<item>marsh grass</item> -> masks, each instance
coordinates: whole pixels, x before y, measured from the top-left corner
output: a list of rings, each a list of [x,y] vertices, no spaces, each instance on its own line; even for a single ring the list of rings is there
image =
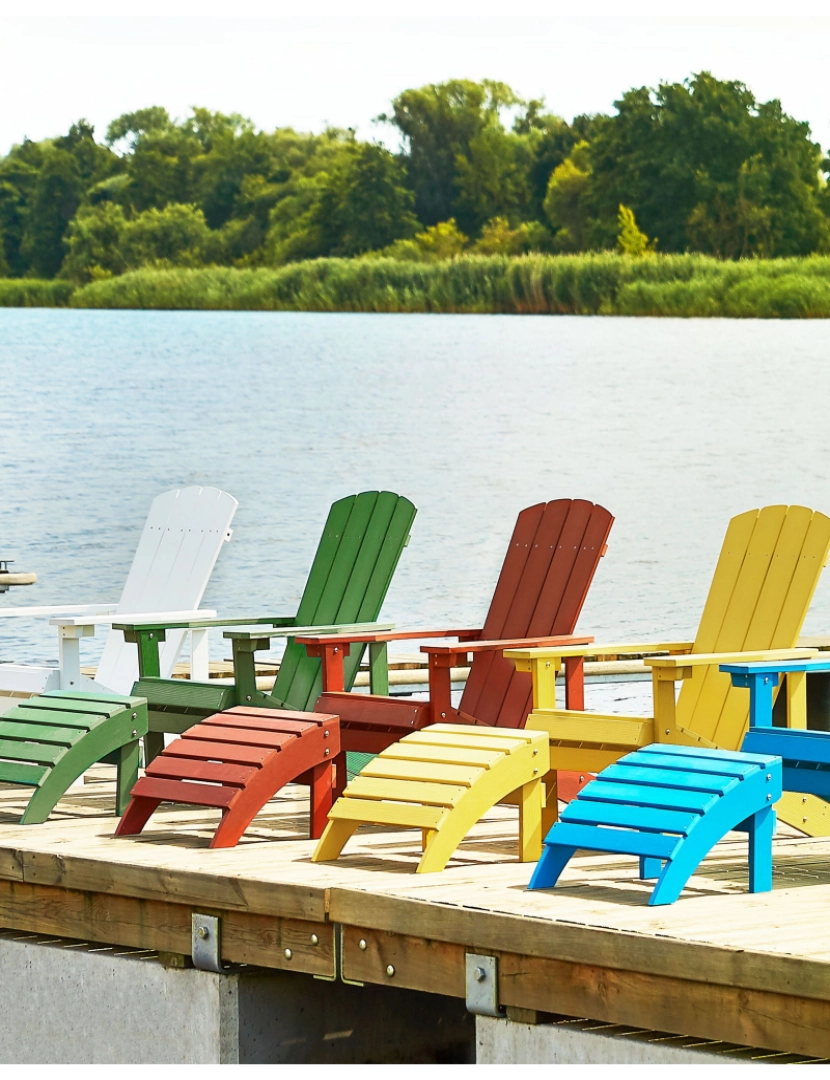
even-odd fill
[[[403,262],[390,259],[322,259],[275,268],[143,269],[75,289],[63,282],[0,281],[0,304],[142,309],[199,310],[492,313],[761,318],[830,318],[830,257],[761,261],[724,262],[701,255],[632,257],[605,253],[568,256],[465,256],[438,263]]]
[[[65,281],[22,279],[0,279],[0,307],[66,307],[76,287],[70,283]]]

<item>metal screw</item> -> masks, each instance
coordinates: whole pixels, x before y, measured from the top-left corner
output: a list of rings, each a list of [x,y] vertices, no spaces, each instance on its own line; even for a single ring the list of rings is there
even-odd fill
[[[312,945],[317,946],[319,943],[319,938],[317,934],[312,934],[310,939]]]
[[[392,977],[395,973],[395,967],[391,964],[387,966],[386,971],[387,976]]]
[[[550,668],[550,661],[545,662],[545,666],[546,668]]]
[[[670,734],[670,729],[668,728],[665,729],[665,734],[668,735]]]
[[[288,960],[291,960],[293,955],[292,951],[290,948],[286,948],[284,951],[285,958]]]
[[[151,631],[149,634],[149,638],[152,639],[153,639],[154,635]]]
[[[806,795],[804,798],[803,796],[802,802],[804,803],[808,802],[807,801]]]
[[[334,652],[336,655],[339,651],[339,648],[337,647],[334,648]]]
[[[475,968],[473,973],[474,977],[477,982],[482,982],[486,980],[486,971],[480,966]]]
[[[247,701],[251,701],[251,695],[247,695],[246,698]]]
[[[324,737],[329,737],[329,730],[325,730],[324,733]]]
[[[766,780],[769,781],[771,780],[771,774],[767,774],[766,776]]]
[[[197,929],[197,936],[202,940],[206,940],[209,936],[209,929],[205,926],[199,926]]]
[[[330,749],[328,748],[326,748],[324,752],[324,756],[329,756],[330,754]]]
[[[137,719],[137,714],[138,713],[134,712],[132,714],[132,719]]]
[[[535,769],[534,767],[533,772],[534,775],[538,773],[539,770],[536,767]]]
[[[444,712],[442,712],[441,715],[442,718],[446,718],[446,713]]]
[[[803,822],[806,823],[808,819],[807,819],[806,815],[804,818],[803,816]]]
[[[766,797],[767,801],[771,801],[772,797],[769,793]]]
[[[137,730],[133,730],[132,733],[132,737],[135,738],[137,737]]]
[[[536,749],[534,749],[532,753],[533,753],[533,756],[537,756],[538,754],[538,750]]]
[[[367,947],[367,943],[365,939],[361,939],[359,942],[359,947],[361,951],[366,951]]]

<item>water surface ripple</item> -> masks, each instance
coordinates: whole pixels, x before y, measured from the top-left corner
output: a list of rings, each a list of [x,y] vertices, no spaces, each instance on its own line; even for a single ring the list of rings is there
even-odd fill
[[[610,543],[580,620],[584,631],[607,637],[693,634],[729,516],[764,503],[802,503],[830,513],[827,403],[830,395],[827,322],[803,322],[484,316],[1,310],[0,320],[0,554],[39,574],[37,586],[0,595],[0,606],[117,600],[151,498],[184,483],[220,485],[240,499],[232,543],[223,551],[203,602],[229,614],[293,613],[330,502],[347,492],[386,487],[412,497],[420,512],[385,605],[384,615],[401,623],[481,623],[518,509],[536,501],[571,495],[603,503],[617,516]],[[0,622],[1,659],[55,659],[54,629],[31,621]],[[824,576],[805,626],[809,633],[830,632],[830,575]],[[84,657],[94,661],[104,640],[84,644]],[[224,642],[214,642],[214,656],[228,655]]]

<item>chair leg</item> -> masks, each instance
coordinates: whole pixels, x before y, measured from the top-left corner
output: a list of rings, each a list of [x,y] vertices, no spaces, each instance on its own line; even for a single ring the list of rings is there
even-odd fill
[[[557,771],[551,771],[544,777],[545,787],[545,805],[542,810],[542,826],[541,830],[543,838],[547,837],[551,829],[558,819]]]
[[[138,778],[140,749],[138,739],[123,746],[118,750],[116,789],[116,816],[122,816],[130,800],[130,794]]]
[[[329,760],[312,768],[311,773],[310,798],[310,839],[317,839],[321,837],[327,823],[328,815],[333,803],[334,771],[333,762]]]
[[[661,859],[653,857],[640,856],[639,861],[640,868],[639,873],[640,878],[644,880],[656,879],[660,876],[663,867],[663,863]]]
[[[150,817],[160,804],[162,800],[143,797],[131,799],[115,831],[114,836],[122,836],[139,834]]]
[[[150,731],[144,735],[144,765],[145,769],[164,749],[164,732]]]
[[[776,816],[773,807],[769,806],[754,814],[748,822],[749,848],[749,892],[771,891],[772,887],[772,839],[775,832]]]
[[[317,846],[312,856],[312,862],[331,861],[337,859],[345,844],[358,828],[361,822],[338,819],[329,821]]]
[[[542,847],[542,808],[543,794],[541,777],[523,785],[520,791],[519,814],[519,859],[523,862],[535,862],[540,858]]]
[[[336,801],[343,793],[347,784],[347,760],[345,751],[341,751],[333,760],[334,770],[333,793],[333,799]]]
[[[531,878],[528,886],[529,890],[552,888],[556,883],[560,875],[570,859],[575,854],[576,848],[566,846],[558,845],[554,846],[546,846]]]

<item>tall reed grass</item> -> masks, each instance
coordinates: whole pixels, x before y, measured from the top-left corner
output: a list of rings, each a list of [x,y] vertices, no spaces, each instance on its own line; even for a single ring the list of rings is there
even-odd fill
[[[776,318],[830,318],[830,257],[728,263],[700,255],[657,256],[637,259],[609,253],[566,256],[481,257],[468,256],[433,264],[401,262],[388,259],[355,260],[321,259],[273,269],[199,269],[141,270],[85,286],[74,293],[70,302],[74,307],[236,310],[487,313]]]
[[[321,259],[273,269],[144,269],[75,289],[69,282],[20,279],[0,280],[0,306],[62,306],[127,309],[489,313],[762,318],[830,318],[830,257],[761,261],[723,262],[701,255],[654,256],[639,259],[607,253],[564,256],[481,257],[469,256],[432,264],[379,259]]]
[[[29,279],[0,279],[0,307],[66,307],[76,287],[70,283],[65,281]]]

